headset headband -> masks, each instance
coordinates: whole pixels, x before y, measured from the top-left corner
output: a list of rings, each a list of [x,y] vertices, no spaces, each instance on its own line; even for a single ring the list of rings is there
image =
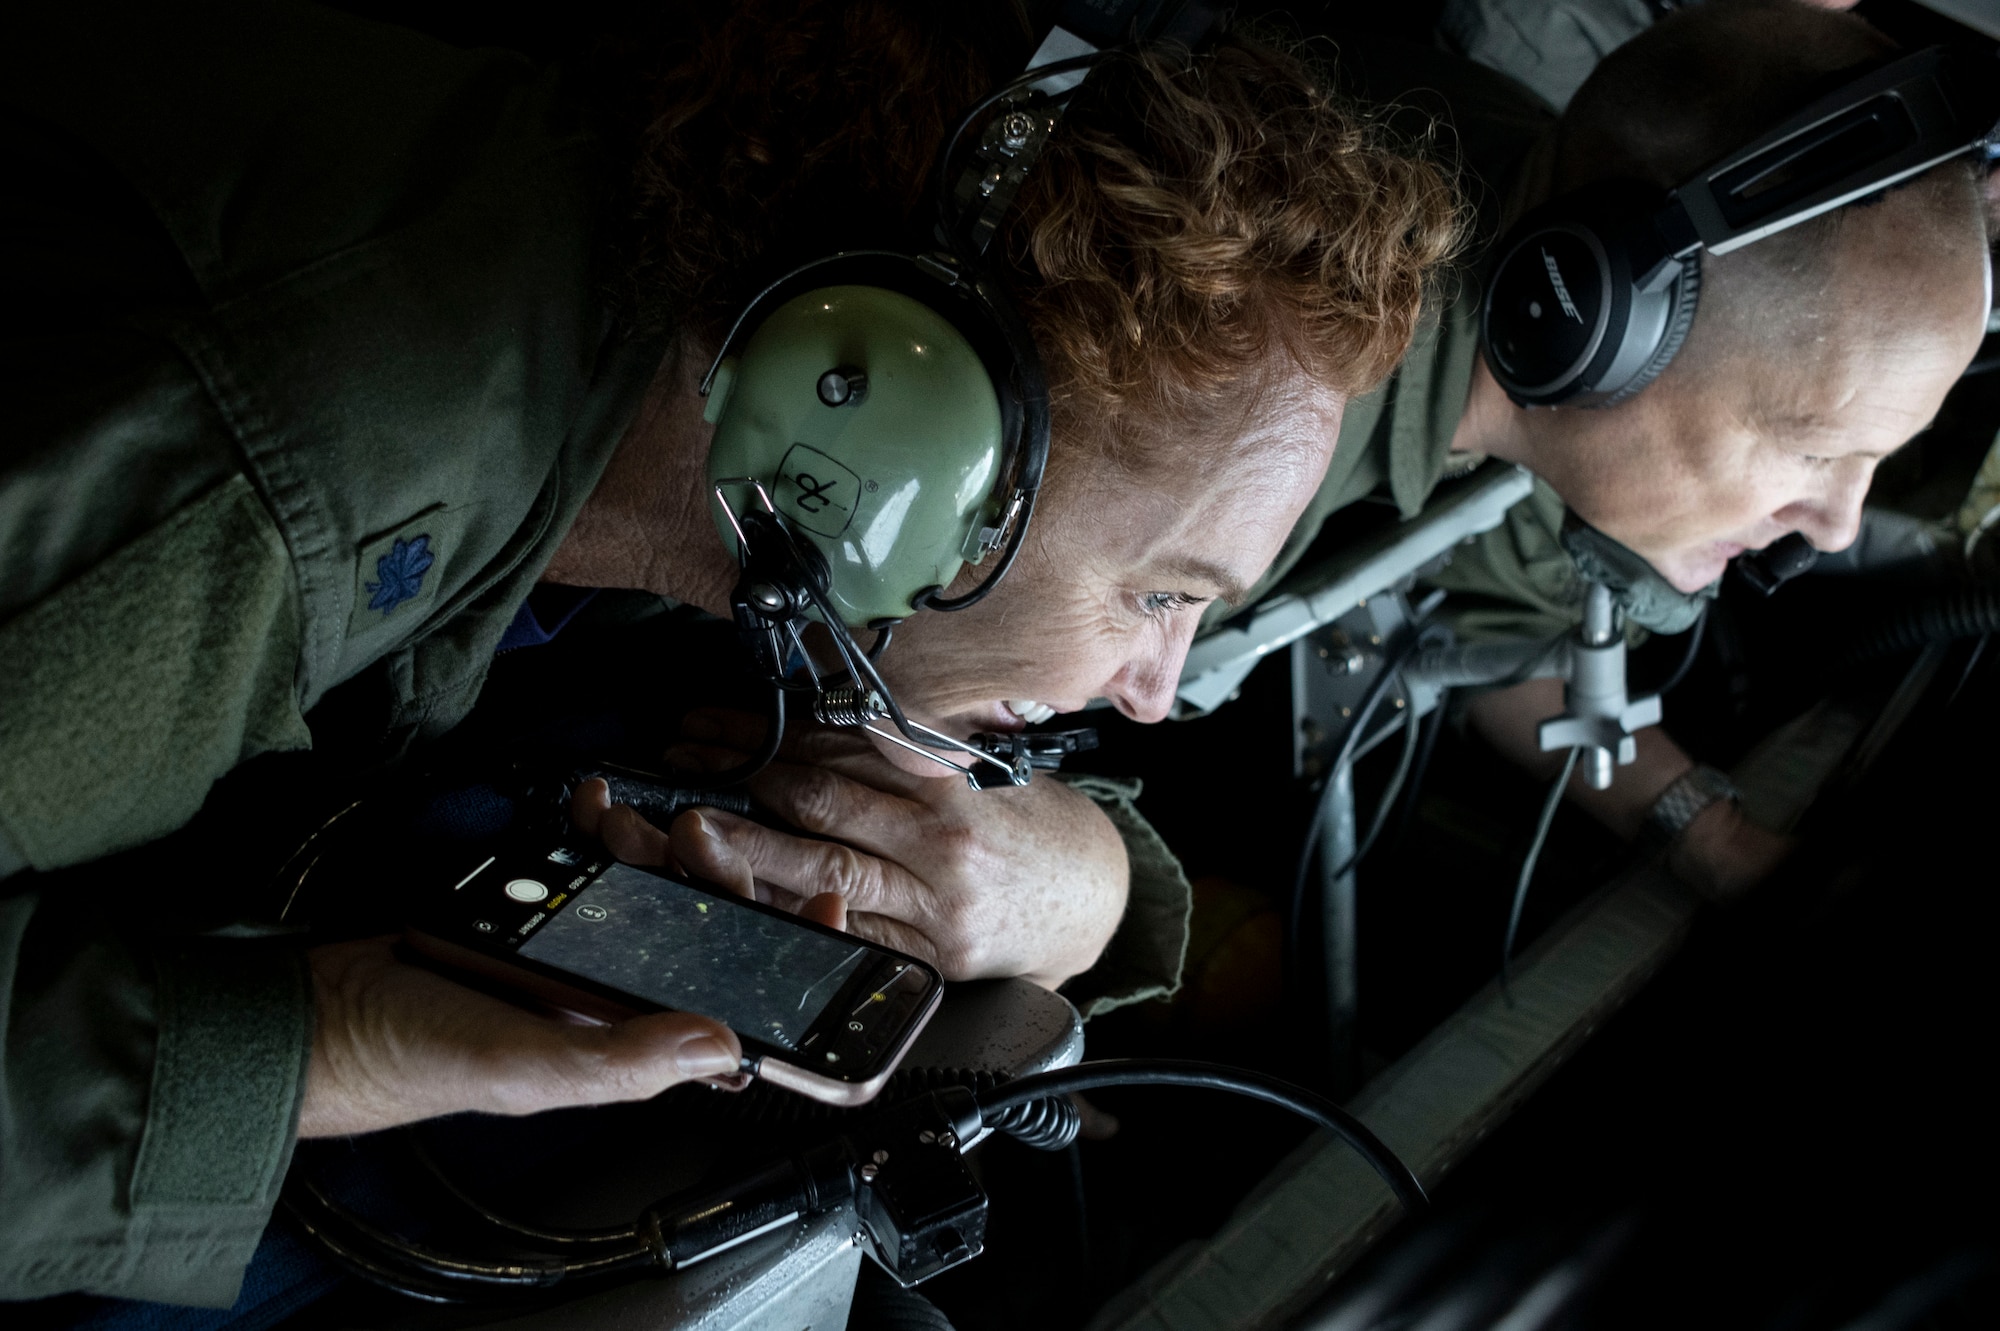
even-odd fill
[[[1522,406],[1614,406],[1646,388],[1671,362],[1691,330],[1700,295],[1702,250],[1722,255],[1898,184],[1992,140],[2000,113],[2000,65],[1931,48],[1845,75],[1839,87],[1665,194],[1640,181],[1596,181],[1543,205],[1518,222],[1503,242],[1482,303],[1481,338],[1487,364],[1511,399]]]
[[[1665,244],[1656,262],[1687,258],[1700,249],[1719,256],[1898,184],[1992,140],[2000,117],[2000,62],[1951,56],[1938,46],[1896,59],[1828,94],[1766,134],[1701,171],[1673,191],[1654,224]]]

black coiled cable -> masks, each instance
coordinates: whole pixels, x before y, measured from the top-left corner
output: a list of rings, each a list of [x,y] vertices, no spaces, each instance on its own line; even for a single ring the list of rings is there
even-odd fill
[[[1074,1143],[1081,1129],[1081,1115],[1073,1100],[1067,1095],[1052,1095],[1011,1104],[983,1114],[986,1126],[1009,1135],[1027,1146],[1044,1151],[1061,1151]]]
[[[2000,587],[1970,587],[1939,594],[1901,610],[1860,639],[1839,665],[1849,668],[1939,642],[1983,636],[2000,632]]]

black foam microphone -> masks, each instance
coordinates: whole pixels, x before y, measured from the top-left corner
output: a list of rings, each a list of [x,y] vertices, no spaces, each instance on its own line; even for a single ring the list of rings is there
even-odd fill
[[[1775,593],[1783,583],[1808,571],[1818,559],[1819,551],[1801,534],[1795,532],[1784,537],[1762,550],[1744,553],[1734,561],[1738,572],[1749,585],[1766,596]]]

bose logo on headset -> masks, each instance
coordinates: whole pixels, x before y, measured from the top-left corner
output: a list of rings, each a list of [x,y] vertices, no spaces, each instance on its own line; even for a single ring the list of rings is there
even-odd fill
[[[1664,195],[1641,182],[1596,182],[1534,210],[1505,236],[1481,312],[1482,350],[1495,378],[1517,405],[1611,406],[1626,400],[1657,378],[1685,341],[1699,302],[1702,252],[1724,254],[1916,176],[1948,159],[1991,143],[2000,113],[2000,75],[1991,62],[1962,60],[1933,47],[1874,68]],[[1552,291],[1564,318],[1551,318],[1543,302]]]
[[[1555,295],[1564,314],[1581,324],[1582,318],[1575,305],[1563,280],[1559,266],[1553,256],[1544,248],[1541,253]],[[1539,317],[1540,309],[1531,303],[1529,311],[1531,317]]]

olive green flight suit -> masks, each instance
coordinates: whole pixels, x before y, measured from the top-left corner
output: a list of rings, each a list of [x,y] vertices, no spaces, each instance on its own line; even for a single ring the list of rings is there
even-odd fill
[[[227,1306],[289,1162],[311,1031],[310,990],[297,950],[265,944],[119,932],[90,916],[74,865],[147,843],[187,822],[223,773],[257,754],[309,745],[304,715],[328,690],[369,670],[381,676],[386,743],[444,730],[470,708],[498,640],[596,480],[663,354],[662,345],[624,339],[595,292],[605,165],[594,137],[551,78],[509,55],[458,50],[397,30],[290,3],[117,4],[10,6],[0,20],[0,169],[5,171],[5,440],[0,445],[0,875],[0,1016],[0,1298],[78,1291]]]

